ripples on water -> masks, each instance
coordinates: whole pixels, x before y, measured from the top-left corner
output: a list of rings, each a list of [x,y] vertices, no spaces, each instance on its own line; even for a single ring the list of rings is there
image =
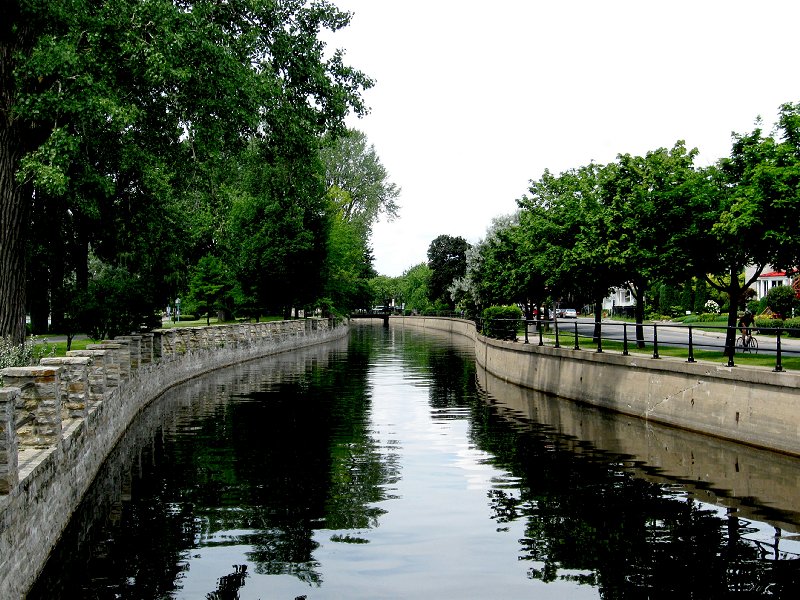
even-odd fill
[[[476,369],[472,352],[462,339],[408,330],[358,326],[349,341],[238,366],[176,388],[145,411],[110,458],[29,598],[192,598],[207,599],[494,598],[751,597],[796,597],[798,569],[797,461],[647,425],[505,386]],[[773,485],[757,486],[758,477],[766,477]]]

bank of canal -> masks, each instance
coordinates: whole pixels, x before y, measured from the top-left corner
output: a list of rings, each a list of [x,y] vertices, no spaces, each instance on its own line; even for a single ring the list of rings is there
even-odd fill
[[[751,597],[792,597],[800,585],[799,497],[769,497],[751,488],[741,493],[713,475],[715,453],[702,445],[704,478],[698,477],[695,464],[661,466],[654,446],[645,452],[619,442],[628,418],[545,398],[538,408],[476,369],[471,339],[415,329],[354,326],[349,339],[220,370],[173,389],[145,410],[112,454],[28,598],[239,598],[243,599],[518,598],[722,597],[739,591]],[[798,459],[758,451],[758,469],[789,480],[800,472]],[[737,447],[715,439],[713,447],[726,446],[724,474]]]

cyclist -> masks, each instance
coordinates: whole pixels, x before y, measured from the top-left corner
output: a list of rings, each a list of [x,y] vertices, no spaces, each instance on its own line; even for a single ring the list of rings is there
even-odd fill
[[[754,322],[754,317],[748,308],[739,321],[738,325],[742,333],[743,346],[748,348],[752,335],[752,326]]]

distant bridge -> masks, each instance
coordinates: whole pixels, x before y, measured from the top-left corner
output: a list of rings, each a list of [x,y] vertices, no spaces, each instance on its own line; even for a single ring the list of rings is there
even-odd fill
[[[389,323],[389,319],[390,313],[382,311],[379,312],[375,311],[371,311],[369,312],[354,313],[350,315],[350,319],[383,319],[383,327],[388,327]]]

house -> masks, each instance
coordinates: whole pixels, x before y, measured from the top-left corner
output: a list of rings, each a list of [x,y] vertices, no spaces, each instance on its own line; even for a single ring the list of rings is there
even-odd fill
[[[788,274],[784,271],[777,271],[768,265],[751,287],[756,293],[756,299],[760,300],[768,294],[769,290],[775,287],[785,285],[791,286],[794,284],[795,274],[791,273]],[[754,275],[755,271],[754,267],[748,267],[745,271],[745,279],[748,280]],[[797,292],[796,284],[795,288]]]
[[[636,302],[631,292],[628,288],[614,288],[609,296],[604,299],[602,305],[603,312],[611,316],[620,315],[629,316],[633,316]]]

